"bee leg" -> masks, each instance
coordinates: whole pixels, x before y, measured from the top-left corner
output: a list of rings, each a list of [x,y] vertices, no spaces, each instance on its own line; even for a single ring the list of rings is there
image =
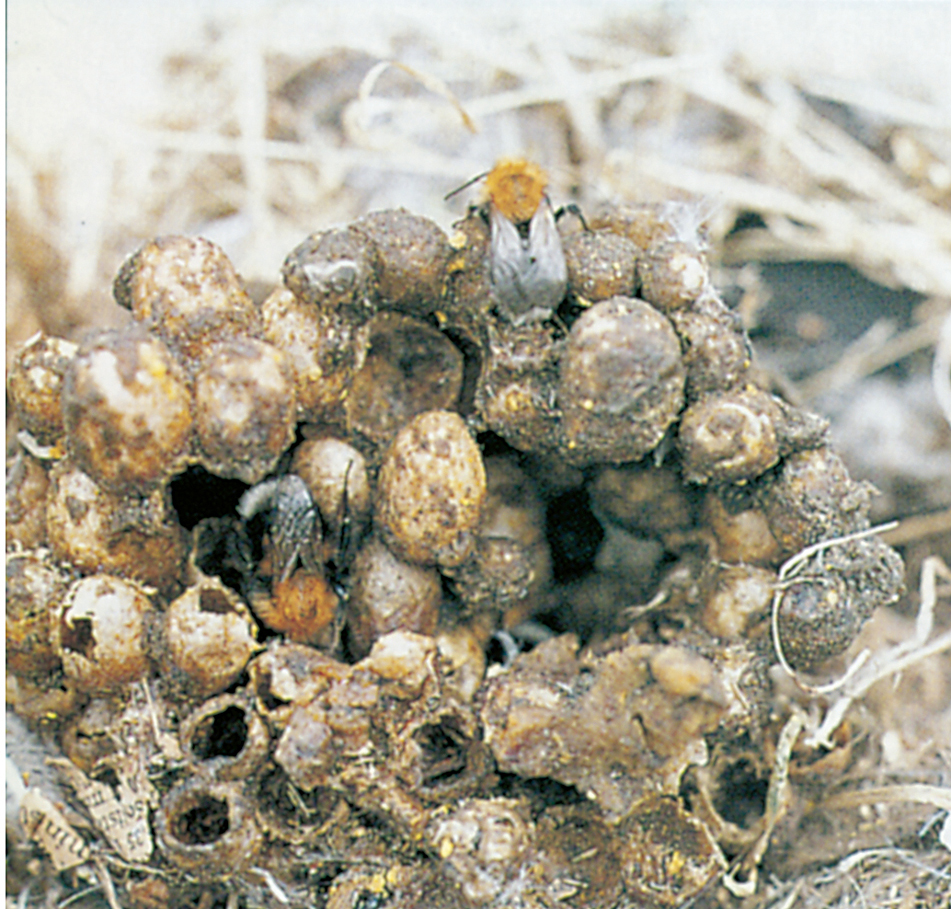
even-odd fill
[[[556,222],[562,218],[565,214],[571,214],[579,219],[585,231],[591,231],[579,206],[574,203],[570,203],[561,206],[555,211],[554,215]]]

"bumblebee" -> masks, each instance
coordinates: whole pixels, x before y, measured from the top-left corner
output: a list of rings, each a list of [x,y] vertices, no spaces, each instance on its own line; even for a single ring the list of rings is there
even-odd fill
[[[523,159],[500,159],[490,172],[474,179],[484,179],[484,197],[482,201],[490,226],[490,274],[498,311],[502,317],[517,326],[542,321],[549,318],[565,297],[567,286],[567,269],[560,236],[556,224],[556,216],[546,192],[548,177],[540,167]]]

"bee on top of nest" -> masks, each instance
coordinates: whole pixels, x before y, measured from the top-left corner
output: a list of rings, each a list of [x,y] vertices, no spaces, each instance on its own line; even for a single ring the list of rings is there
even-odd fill
[[[540,167],[524,159],[502,158],[492,169],[454,192],[459,191],[477,180],[484,178],[483,206],[487,212],[491,233],[490,273],[499,311],[504,318],[516,325],[545,321],[563,300],[567,289],[567,271],[561,238],[556,227],[556,214],[546,193],[549,178]]]

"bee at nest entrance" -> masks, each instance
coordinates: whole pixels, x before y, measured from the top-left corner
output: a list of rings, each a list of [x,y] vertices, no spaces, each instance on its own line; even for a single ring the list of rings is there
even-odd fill
[[[565,298],[568,285],[568,276],[564,253],[556,222],[557,215],[547,194],[548,176],[538,165],[521,158],[502,158],[492,169],[449,194],[448,198],[480,179],[484,179],[482,208],[490,226],[490,273],[498,310],[504,319],[516,326],[549,320]]]

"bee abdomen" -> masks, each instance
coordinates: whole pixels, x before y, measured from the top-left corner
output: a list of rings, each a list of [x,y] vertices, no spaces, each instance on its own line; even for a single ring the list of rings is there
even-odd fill
[[[517,325],[545,320],[564,298],[567,287],[567,270],[561,241],[550,204],[544,199],[529,222],[527,239],[521,236],[516,225],[494,206],[490,206],[491,240],[491,279],[501,314]]]

